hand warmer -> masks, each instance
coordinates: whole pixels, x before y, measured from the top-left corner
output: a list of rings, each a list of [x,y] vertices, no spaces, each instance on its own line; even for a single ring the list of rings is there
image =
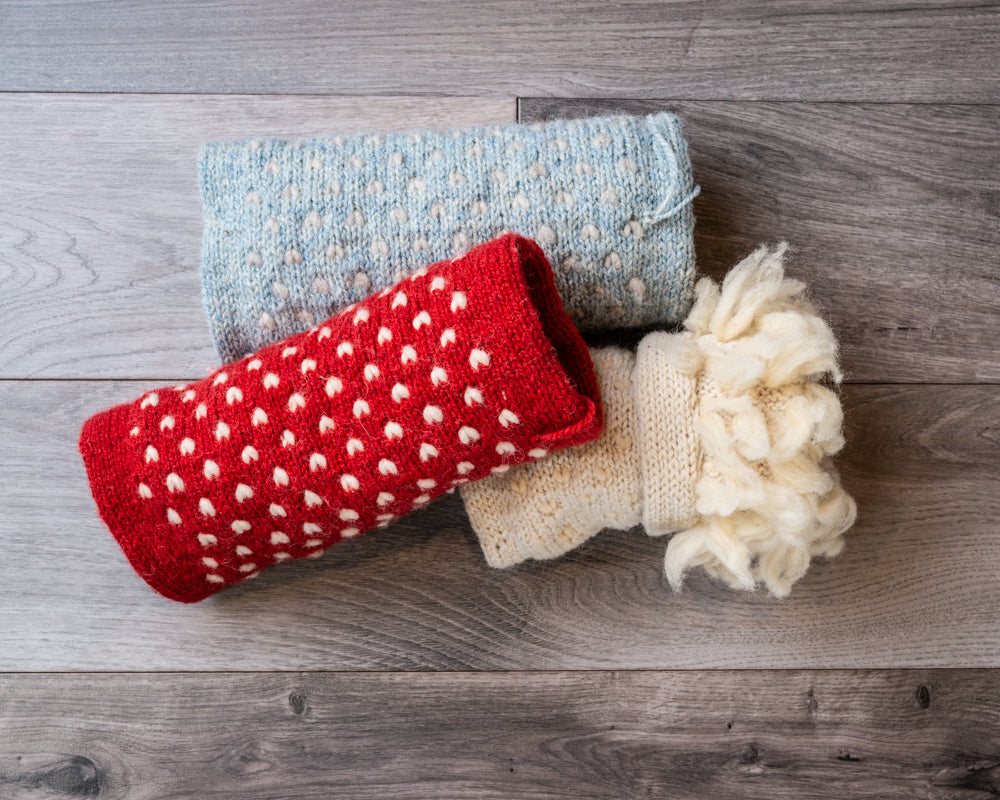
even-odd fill
[[[694,283],[693,216],[690,202],[696,193],[678,119],[669,113],[645,117],[610,117],[466,130],[326,137],[299,141],[270,139],[205,145],[200,155],[199,168],[204,224],[202,275],[204,301],[212,334],[223,360],[233,360],[294,333],[436,261],[453,257],[510,229],[535,238],[551,261],[566,310],[582,330],[679,323],[691,304]]]
[[[605,431],[598,440],[462,489],[470,520],[491,566],[506,567],[527,559],[552,558],[571,550],[605,527],[624,529],[641,524],[651,536],[677,532],[668,545],[665,563],[668,581],[678,589],[688,568],[700,566],[733,587],[749,589],[762,582],[773,594],[783,597],[806,571],[813,556],[836,556],[857,513],[854,501],[843,491],[829,458],[842,447],[842,411],[836,394],[818,381],[825,376],[840,380],[834,335],[803,296],[803,284],[783,278],[782,247],[772,252],[761,248],[731,271],[720,290],[709,278],[698,282],[696,303],[681,334],[653,333],[642,339],[636,355],[614,348],[593,351],[605,416]]]
[[[276,562],[318,554],[332,544],[400,516],[457,485],[596,437],[603,426],[596,383],[587,349],[562,309],[544,253],[530,240],[510,235],[473,249],[466,256],[419,270],[396,286],[351,307],[323,323],[220,370],[197,383],[156,390],[90,418],[83,427],[80,446],[98,509],[136,571],[158,592],[171,599],[193,603]]]

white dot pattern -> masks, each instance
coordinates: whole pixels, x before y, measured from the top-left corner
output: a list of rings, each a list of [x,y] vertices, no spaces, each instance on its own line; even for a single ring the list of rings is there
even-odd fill
[[[262,144],[266,158],[250,143],[209,145],[200,163],[206,213],[205,288],[214,334],[228,360],[302,330],[301,318],[322,319],[351,302],[392,285],[404,274],[458,254],[509,229],[534,235],[554,264],[575,256],[581,270],[556,276],[569,313],[596,328],[680,322],[690,303],[694,274],[691,200],[695,190],[678,119],[667,113],[648,118],[609,117],[484,129],[385,136],[379,146],[367,135]],[[626,285],[635,276],[658,289],[637,297]],[[608,270],[603,264],[616,251],[624,267]],[[552,210],[541,227],[532,219],[541,209]],[[243,169],[249,153],[260,166]]]
[[[488,335],[497,318],[518,331],[519,316],[497,308],[493,275],[482,279],[464,270],[465,259],[415,273],[398,288],[378,295],[287,341],[262,350],[188,387],[145,394],[134,407],[124,442],[135,449],[140,468],[129,488],[130,501],[149,508],[152,519],[198,556],[190,565],[205,591],[237,582],[276,562],[318,554],[337,541],[395,519],[463,481],[485,477],[495,466],[524,461],[549,423],[524,424],[548,412],[549,393],[539,404],[535,381],[524,382],[532,401],[526,403],[524,387],[511,385],[506,370],[513,357],[496,351],[497,341],[534,366],[541,355],[555,359],[550,344],[523,343]]]

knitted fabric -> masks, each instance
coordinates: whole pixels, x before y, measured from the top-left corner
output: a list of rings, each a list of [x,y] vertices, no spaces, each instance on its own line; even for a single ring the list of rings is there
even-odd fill
[[[604,414],[605,429],[600,439],[573,449],[571,457],[549,456],[534,463],[531,469],[514,469],[504,477],[480,482],[481,491],[462,491],[470,520],[490,567],[508,567],[527,559],[554,559],[581,544],[605,527],[627,529],[640,524],[642,510],[637,411],[632,398],[633,354],[616,348],[594,349],[592,353]]]
[[[196,383],[155,390],[94,416],[84,425],[80,445],[98,510],[138,573],[157,591],[169,598],[190,603],[237,583],[275,562],[319,554],[332,544],[388,522],[458,485],[598,436],[603,423],[597,387],[587,349],[561,306],[544,253],[530,240],[512,234],[471,250],[465,257],[418,270],[400,284],[347,309],[323,323],[224,368]]]
[[[694,283],[693,218],[690,202],[695,193],[687,150],[676,116],[660,114],[644,118],[612,117],[443,132],[364,135],[292,141],[270,139],[205,145],[198,160],[204,223],[202,278],[205,307],[214,341],[224,360],[232,360],[301,330],[345,306],[402,279],[410,271],[459,254],[510,229],[536,238],[555,268],[557,286],[569,313],[583,330],[679,323],[691,304]]]
[[[762,582],[775,596],[784,596],[808,568],[812,556],[836,556],[856,515],[855,503],[842,489],[829,458],[842,447],[842,413],[837,395],[817,381],[828,375],[839,381],[834,335],[803,297],[803,284],[783,278],[782,249],[759,250],[731,271],[721,290],[707,278],[698,283],[698,299],[682,334],[653,333],[642,339],[635,357],[615,348],[592,353],[604,404],[606,428],[599,440],[462,489],[469,517],[491,566],[509,566],[526,559],[552,558],[572,549],[605,527],[628,528],[641,522],[651,536],[679,532],[669,542],[665,563],[668,580],[679,588],[686,570],[697,565],[734,587],[749,589]]]
[[[594,349],[591,353],[601,394],[605,425],[602,437],[583,446],[549,456],[527,467],[462,488],[467,512],[490,566],[508,567],[527,559],[556,558],[583,543],[604,528],[628,529],[641,524],[653,535],[679,530],[696,517],[694,486],[702,457],[693,422],[697,389],[692,378],[675,370],[657,348],[647,346],[661,334],[649,334],[640,345],[639,357],[619,348]]]

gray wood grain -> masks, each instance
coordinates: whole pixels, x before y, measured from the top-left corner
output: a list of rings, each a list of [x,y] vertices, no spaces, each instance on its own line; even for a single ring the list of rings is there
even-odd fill
[[[643,114],[669,108],[683,117],[696,179],[703,191],[695,201],[698,269],[717,277],[761,241],[790,241],[789,273],[808,282],[813,296],[839,335],[845,368],[850,380],[892,382],[999,381],[1000,377],[1000,170],[1000,107],[759,103],[703,103],[522,99],[518,105],[522,122],[620,112]]]
[[[995,798],[1000,779],[1000,673],[994,670],[666,672],[372,675],[317,673],[198,675],[98,674],[0,676],[0,794],[11,800],[47,800],[75,796],[136,800],[165,797],[240,798],[565,798],[583,799],[744,797],[780,800],[911,800],[970,800]]]
[[[198,377],[216,364],[200,306],[197,268],[201,229],[194,166],[198,144],[206,139],[470,125],[514,120],[514,95],[669,98],[675,101],[522,99],[521,120],[670,107],[684,115],[702,195],[696,202],[700,267],[716,277],[760,240],[791,239],[790,273],[807,280],[840,334],[851,380],[968,383],[1000,380],[1000,144],[1000,6],[935,0],[736,2],[495,2],[235,3],[46,0],[0,3],[0,560],[0,696],[0,798],[551,797],[983,798],[1000,796],[1000,670],[931,667],[1000,667],[1000,399],[995,386],[852,386],[845,389],[849,446],[839,463],[862,514],[841,558],[815,565],[786,602],[731,592],[698,575],[674,595],[660,577],[664,543],[635,532],[608,532],[561,561],[496,572],[486,568],[457,497],[446,498],[395,526],[333,549],[322,560],[294,563],[195,607],[156,598],[132,572],[97,517],[74,444],[83,418],[164,379]]]
[[[857,381],[964,382],[1000,380],[1000,351],[994,345],[1000,330],[1000,107],[753,103],[672,103],[684,117],[702,193],[696,200],[696,242],[701,270],[717,276],[758,243],[786,238],[792,243],[789,272],[806,280],[841,337],[849,379]],[[509,101],[359,100],[304,98],[80,97],[60,95],[0,96],[0,146],[26,155],[0,172],[0,318],[0,377],[198,378],[216,364],[201,306],[198,273],[201,222],[194,167],[198,143],[208,138],[432,124],[442,126],[501,120],[514,114]],[[624,110],[644,114],[664,104],[522,100],[523,119]]]
[[[97,517],[74,445],[81,421],[101,407],[131,398],[150,384],[131,382],[0,382],[0,509],[0,670],[154,670],[341,669],[346,670],[955,667],[1000,667],[1000,474],[1000,396],[992,386],[853,386],[845,390],[850,445],[840,462],[846,486],[859,500],[860,519],[839,559],[817,563],[783,603],[764,595],[733,592],[695,574],[679,595],[670,591],[661,575],[664,543],[636,531],[603,534],[563,559],[500,571],[487,568],[457,497],[448,497],[391,527],[332,548],[322,559],[274,567],[253,581],[195,606],[176,605],[153,594],[132,571]]]
[[[396,130],[514,122],[514,99],[400,98],[79,96],[74,95],[0,95],[0,329],[0,377],[104,377],[201,376],[218,365],[202,309],[198,271],[202,222],[195,166],[201,142],[258,135],[302,136],[333,131]]]
[[[993,102],[1000,93],[1000,61],[996,58],[1000,18],[995,3],[972,5],[951,0],[891,0],[881,3],[798,0],[776,4],[754,0],[582,2],[578,0],[455,3],[447,1],[338,3],[306,0],[276,4],[261,1],[204,3],[199,0],[164,3],[33,1],[0,6],[0,90],[125,92],[533,95],[640,97],[661,96],[695,99],[771,99]]]

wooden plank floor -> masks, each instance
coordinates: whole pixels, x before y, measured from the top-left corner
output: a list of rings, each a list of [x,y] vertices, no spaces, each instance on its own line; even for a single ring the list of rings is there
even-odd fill
[[[10,698],[0,709],[0,724],[12,740],[33,742],[28,753],[0,744],[0,794],[5,797],[227,798],[320,800],[332,797],[549,799],[662,797],[674,800],[744,797],[874,800],[995,797],[1000,774],[998,718],[1000,705],[992,670],[826,671],[392,674],[296,673],[0,676],[0,691]],[[142,725],[123,724],[123,716],[141,709]]]
[[[0,3],[0,475],[0,797],[497,798],[984,798],[1000,796],[1000,49],[1000,5],[936,1],[583,2],[231,3],[54,0]],[[334,548],[323,559],[288,565],[194,607],[164,602],[135,577],[96,515],[75,447],[80,424],[89,414],[164,381],[201,377],[216,365],[199,298],[200,213],[194,164],[199,144],[209,139],[473,125],[663,109],[682,115],[702,196],[695,199],[698,268],[717,277],[760,241],[790,241],[789,273],[805,280],[842,340],[848,446],[838,464],[860,511],[843,556],[814,566],[786,601],[734,593],[697,574],[675,595],[662,578],[663,543],[638,532],[607,532],[560,561],[495,572],[484,565],[458,498],[449,496],[386,530]]]
[[[696,575],[677,596],[662,580],[663,543],[638,532],[604,534],[564,559],[501,571],[486,568],[457,497],[444,498],[384,531],[332,548],[322,559],[296,562],[266,571],[253,582],[192,607],[160,600],[135,576],[94,512],[75,446],[79,422],[94,410],[133,397],[143,382],[21,381],[0,384],[1,435],[12,480],[0,484],[0,503],[11,512],[2,527],[7,557],[0,564],[0,661],[6,670],[470,669],[620,669],[957,666],[1000,666],[1000,544],[995,521],[1000,515],[1000,476],[997,469],[1000,397],[994,386],[849,386],[844,391],[851,443],[840,463],[846,484],[860,503],[860,518],[841,557],[815,566],[786,601],[735,593]]]
[[[0,71],[7,89],[19,91],[153,92],[286,94],[637,97],[965,102],[990,102],[1000,94],[996,50],[1000,21],[995,4],[907,0],[785,0],[779,3],[721,0],[554,0],[532,3],[367,0],[363,5],[309,0],[281,3],[182,0],[150,6],[130,0],[25,0],[3,4],[4,47],[0,51]]]

